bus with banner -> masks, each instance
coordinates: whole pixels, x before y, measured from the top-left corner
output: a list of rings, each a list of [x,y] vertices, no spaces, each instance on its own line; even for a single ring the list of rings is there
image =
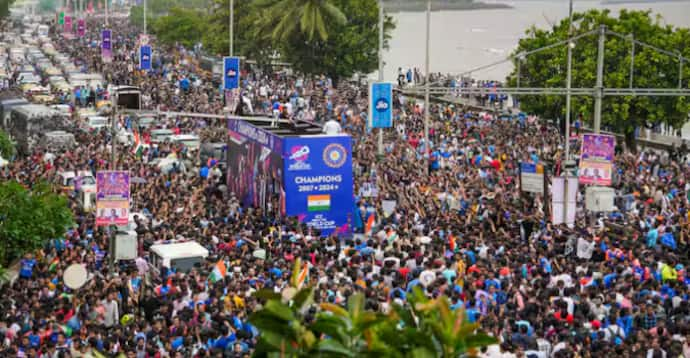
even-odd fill
[[[352,165],[352,144],[350,135],[323,135],[319,126],[305,122],[297,126],[271,126],[272,119],[266,118],[254,120],[249,119],[229,118],[228,123],[228,144],[227,181],[228,191],[245,206],[258,208],[284,216],[296,217],[299,221],[326,234],[336,231],[342,233],[351,229],[350,220],[354,203]]]

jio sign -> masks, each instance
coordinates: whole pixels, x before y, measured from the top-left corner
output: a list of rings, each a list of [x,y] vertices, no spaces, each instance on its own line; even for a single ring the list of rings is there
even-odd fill
[[[371,83],[369,90],[369,126],[372,128],[387,128],[392,127],[392,83],[388,82],[379,82],[377,83]]]

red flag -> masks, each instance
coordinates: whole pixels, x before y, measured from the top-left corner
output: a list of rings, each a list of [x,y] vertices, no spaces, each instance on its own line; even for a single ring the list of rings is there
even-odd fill
[[[456,242],[454,237],[451,233],[449,236],[449,247],[452,252],[455,252],[456,244]]]

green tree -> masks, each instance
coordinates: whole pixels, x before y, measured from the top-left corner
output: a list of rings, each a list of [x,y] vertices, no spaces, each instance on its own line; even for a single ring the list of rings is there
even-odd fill
[[[274,41],[284,41],[298,34],[305,36],[308,41],[313,41],[317,38],[322,41],[326,41],[329,36],[329,27],[340,25],[344,25],[347,21],[346,15],[336,6],[334,0],[257,0],[256,5],[257,11],[263,12],[261,25],[264,31],[270,31]]]
[[[201,41],[203,35],[206,31],[206,24],[202,13],[196,10],[175,7],[171,9],[167,15],[157,18],[153,24],[153,29],[157,36],[157,39],[164,44],[171,45],[175,43],[179,43],[189,49]]]
[[[16,1],[14,0],[0,0],[0,18],[4,18],[9,16],[10,12],[9,10],[11,5]]]
[[[0,182],[0,265],[5,267],[14,260],[18,259],[27,252],[31,252],[43,247],[46,242],[51,239],[61,237],[69,226],[73,224],[73,218],[72,213],[68,206],[66,196],[54,193],[51,187],[45,183],[36,184],[30,190],[15,181]]]
[[[441,357],[445,358],[458,357],[468,354],[476,354],[479,348],[497,343],[497,339],[481,331],[478,323],[470,323],[467,319],[464,309],[451,310],[448,298],[444,296],[440,296],[434,299],[427,298],[419,287],[415,287],[408,297],[408,302],[405,306],[393,305],[392,321],[400,323],[395,326],[384,326],[380,331],[380,335],[385,341],[394,340],[399,341],[397,348],[404,356],[423,357]]]
[[[10,138],[7,133],[0,129],[0,157],[7,159],[11,159],[15,155],[16,151],[15,145]]]
[[[39,9],[45,12],[52,12],[56,10],[56,5],[55,0],[40,0],[39,3]]]
[[[690,57],[690,30],[661,24],[661,18],[652,16],[651,11],[632,11],[622,10],[618,18],[612,17],[608,10],[591,10],[585,13],[574,13],[573,18],[573,35],[597,29],[601,23],[614,32],[633,35],[636,40],[670,51],[677,51],[685,57]],[[646,122],[655,123],[664,122],[679,129],[685,121],[690,110],[690,100],[686,97],[654,97],[638,96],[616,97],[604,97],[602,109],[602,125],[624,134],[629,145],[634,145],[634,130]],[[646,47],[636,46],[634,62],[634,87],[645,88],[677,88],[679,72],[678,58],[662,54]],[[529,56],[522,62],[520,85],[524,87],[565,87],[567,48],[561,46]],[[610,88],[627,88],[629,84],[629,73],[631,57],[630,42],[607,34],[605,46],[604,86]],[[572,71],[572,87],[594,87],[596,78],[597,44],[596,35],[577,41],[573,50]],[[531,27],[520,41],[514,55],[549,45],[567,38],[569,20],[565,19],[547,31]],[[563,118],[565,114],[565,96],[520,96],[521,107],[526,111],[539,113],[548,118]],[[590,96],[572,96],[572,116],[580,114],[587,120],[593,118],[594,99]],[[509,86],[516,86],[516,70],[508,78]],[[688,78],[690,71],[689,66],[684,66],[683,78]]]
[[[496,339],[478,331],[478,325],[466,322],[463,309],[452,311],[447,298],[443,296],[433,300],[426,298],[420,289],[415,289],[405,306],[393,305],[393,311],[388,315],[366,310],[364,294],[356,293],[348,298],[346,308],[325,302],[319,306],[320,310],[315,316],[309,314],[309,308],[313,306],[313,287],[298,289],[296,281],[300,265],[299,259],[295,264],[290,286],[280,295],[270,290],[262,290],[256,293],[257,297],[267,302],[250,317],[250,322],[261,332],[254,356],[313,357],[455,357],[475,353],[477,348],[496,343]]]
[[[318,39],[314,41],[309,41],[302,36],[292,36],[285,45],[280,47],[280,52],[286,62],[290,62],[297,71],[309,74],[324,74],[336,80],[350,77],[357,72],[367,74],[377,69],[378,65],[378,48],[379,36],[378,23],[379,19],[377,2],[368,0],[332,0],[345,13],[348,19],[347,24],[333,25],[332,35],[325,41]],[[384,20],[384,47],[387,47],[391,32],[395,26],[391,17],[386,16]]]

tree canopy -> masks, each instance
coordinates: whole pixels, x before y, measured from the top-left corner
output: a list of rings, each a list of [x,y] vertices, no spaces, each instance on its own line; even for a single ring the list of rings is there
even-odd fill
[[[574,13],[573,18],[573,36],[596,29],[602,24],[612,31],[623,34],[633,34],[635,39],[668,51],[681,53],[685,58],[690,57],[690,30],[663,24],[659,16],[654,17],[650,11],[632,11],[622,10],[618,18],[612,17],[608,10],[590,10],[584,13]],[[686,97],[606,96],[602,102],[602,127],[606,126],[631,138],[635,128],[647,122],[654,123],[664,122],[679,129],[685,121],[690,110],[690,99]],[[634,64],[634,88],[678,88],[679,57],[672,57],[639,45],[635,47]],[[566,87],[567,50],[565,46],[561,46],[528,56],[522,61],[520,87]],[[605,45],[604,88],[628,88],[631,57],[631,43],[627,40],[607,34]],[[596,79],[597,34],[576,41],[572,54],[572,88],[594,88]],[[517,54],[546,46],[567,39],[568,18],[546,30],[530,27],[514,52],[516,65]],[[547,118],[563,118],[565,114],[565,96],[520,96],[521,108],[530,112],[540,113]],[[580,115],[591,124],[595,100],[590,96],[572,96],[572,116]],[[515,86],[517,71],[513,70],[508,79],[509,86]],[[690,66],[684,66],[683,78],[690,78]],[[683,85],[687,89],[687,79]]]
[[[72,213],[67,204],[67,199],[62,195],[54,193],[50,185],[43,183],[35,185],[29,190],[15,181],[0,182],[0,266],[6,267],[12,261],[21,257],[24,253],[34,251],[43,247],[48,240],[61,237],[69,226],[73,224],[73,218]]]
[[[356,73],[369,73],[377,69],[378,61],[378,3],[370,0],[256,0],[252,1],[235,1],[234,16],[234,54],[254,60],[262,66],[277,58],[290,63],[296,71],[309,74],[325,74],[335,79],[346,78]],[[188,47],[202,41],[205,50],[215,55],[227,55],[229,46],[229,0],[215,0],[208,8],[208,12],[199,11],[189,4],[172,6],[163,10],[163,6],[149,7],[151,28],[157,37],[165,43],[181,43]],[[139,27],[143,21],[142,7],[132,7],[130,16],[133,23]],[[385,47],[395,26],[390,16],[385,17]],[[152,0],[172,5],[178,0]]]
[[[16,152],[15,146],[10,138],[7,133],[0,129],[0,157],[7,159],[11,159]]]
[[[168,15],[157,18],[152,25],[154,31],[157,35],[158,40],[165,44],[172,44],[177,43],[181,44],[187,48],[191,48],[196,44],[200,42],[205,31],[206,25],[203,15],[200,11],[186,8],[174,7],[169,11]]]
[[[393,303],[389,314],[384,314],[367,309],[366,301],[363,293],[356,293],[350,296],[345,304],[323,303],[318,306],[318,310],[314,313],[314,286],[303,287],[299,280],[301,263],[298,258],[295,263],[289,286],[280,295],[269,289],[258,290],[254,296],[266,301],[262,308],[250,315],[250,321],[260,332],[255,356],[322,357],[460,357],[466,354],[476,354],[478,348],[497,343],[496,339],[482,332],[478,323],[471,323],[462,308],[452,310],[448,298],[443,295],[431,300],[416,286],[408,296],[407,303],[403,305]]]

